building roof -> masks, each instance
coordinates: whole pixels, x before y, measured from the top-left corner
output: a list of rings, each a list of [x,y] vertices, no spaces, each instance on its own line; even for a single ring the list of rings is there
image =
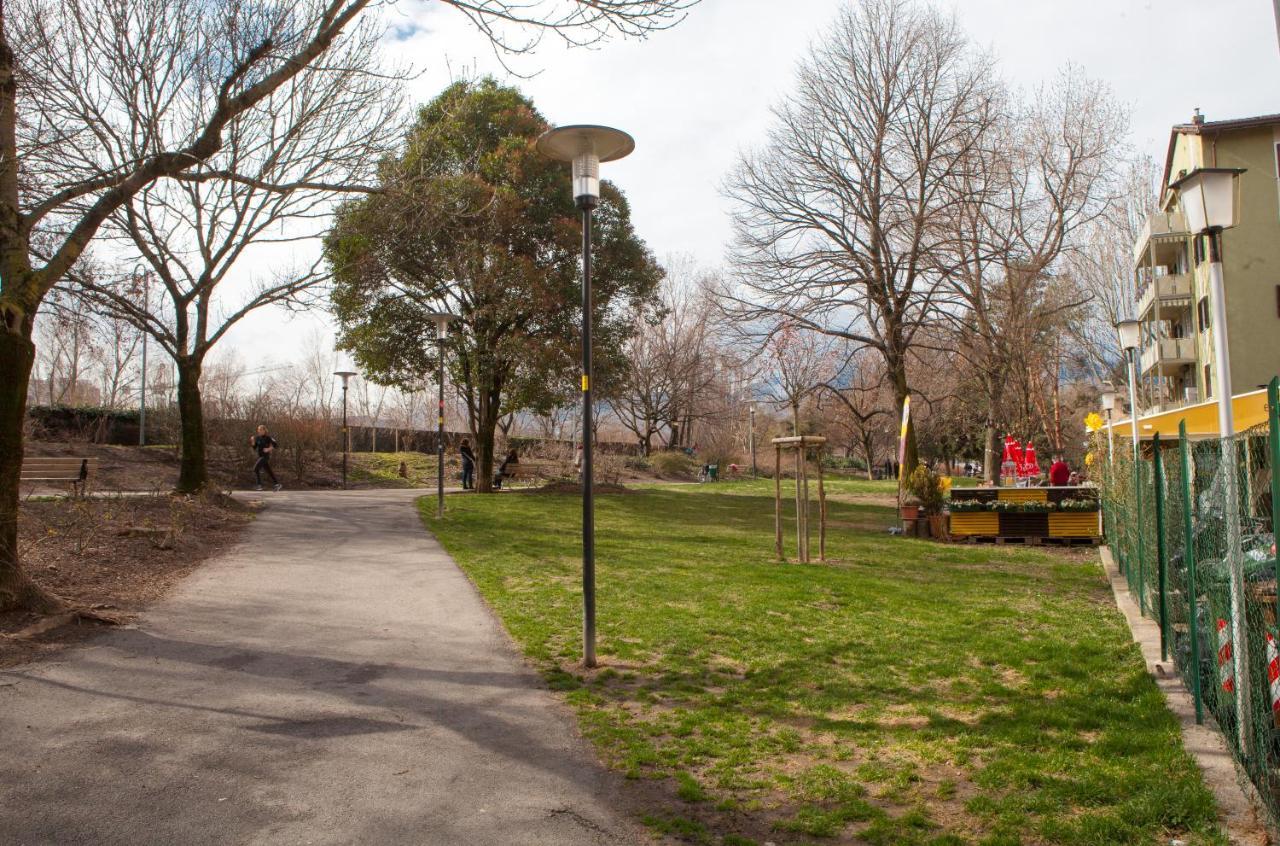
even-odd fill
[[[1198,135],[1206,133],[1215,133],[1234,131],[1280,124],[1280,113],[1242,118],[1214,121],[1204,121],[1198,110],[1196,116],[1199,120],[1194,119],[1189,123],[1176,124],[1172,127],[1166,154],[1161,187],[1160,207],[1164,208],[1164,195],[1170,183],[1172,160],[1178,135]]]
[[[1265,126],[1280,123],[1280,113],[1267,115],[1216,121],[1206,121],[1178,124],[1173,127],[1173,133],[1192,134],[1199,134],[1207,131],[1214,132],[1227,131]]]

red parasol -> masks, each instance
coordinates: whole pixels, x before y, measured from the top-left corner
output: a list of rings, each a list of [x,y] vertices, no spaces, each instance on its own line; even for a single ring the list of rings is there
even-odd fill
[[[1028,441],[1026,447],[1021,465],[1020,475],[1027,477],[1034,477],[1039,475],[1040,471],[1034,445]]]

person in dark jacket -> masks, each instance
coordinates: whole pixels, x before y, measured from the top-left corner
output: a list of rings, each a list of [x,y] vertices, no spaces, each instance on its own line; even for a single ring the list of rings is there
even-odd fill
[[[493,485],[495,489],[500,489],[504,478],[507,478],[513,475],[508,469],[511,465],[515,465],[519,464],[519,458],[516,450],[512,448],[500,465],[495,475],[494,481]]]
[[[275,491],[281,490],[282,486],[277,479],[269,463],[271,454],[278,444],[268,431],[266,425],[258,425],[256,435],[252,437],[250,443],[258,457],[253,469],[255,475],[257,491],[263,490],[262,473],[264,469],[270,478]]]
[[[464,489],[474,489],[474,478],[476,458],[469,443],[469,439],[463,439],[459,449],[462,465],[462,485]]]

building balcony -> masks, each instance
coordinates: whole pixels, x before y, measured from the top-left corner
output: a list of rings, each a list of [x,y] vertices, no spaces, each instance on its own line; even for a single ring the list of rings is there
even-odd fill
[[[1175,320],[1186,310],[1192,307],[1192,274],[1167,274],[1157,276],[1140,290],[1138,296],[1138,320]],[[1148,313],[1154,309],[1159,309],[1155,315]]]
[[[1194,338],[1160,338],[1145,346],[1140,357],[1140,370],[1144,375],[1154,371],[1157,375],[1169,376],[1176,375],[1186,364],[1196,364],[1196,346]]]
[[[1159,212],[1149,215],[1140,232],[1133,248],[1133,258],[1135,266],[1141,265],[1148,249],[1153,240],[1175,240],[1187,237],[1187,228],[1183,216],[1179,211]]]

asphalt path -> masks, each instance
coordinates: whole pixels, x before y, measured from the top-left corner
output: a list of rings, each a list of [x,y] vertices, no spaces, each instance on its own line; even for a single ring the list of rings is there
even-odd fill
[[[620,809],[617,780],[599,766],[566,712],[518,656],[468,580],[419,523],[410,491],[265,493],[268,506],[248,530],[245,543],[199,570],[132,628],[113,631],[49,661],[0,673],[0,843],[34,844],[615,844],[644,839]]]

